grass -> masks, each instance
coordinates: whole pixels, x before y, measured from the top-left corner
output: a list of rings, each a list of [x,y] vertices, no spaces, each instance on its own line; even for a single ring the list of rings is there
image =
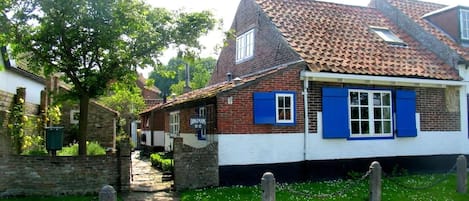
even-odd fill
[[[469,193],[459,195],[456,191],[456,176],[452,173],[446,180],[431,188],[419,190],[415,190],[401,186],[401,185],[413,187],[423,187],[428,186],[445,177],[443,174],[434,174],[430,175],[414,175],[398,177],[394,177],[392,181],[388,178],[382,179],[382,201],[389,201],[465,201],[469,200]],[[302,201],[311,200],[334,201],[364,201],[368,200],[368,179],[357,182],[349,180],[341,180],[287,184],[278,184],[276,190],[276,197],[278,201]],[[257,201],[261,199],[261,190],[260,186],[252,186],[248,187],[242,186],[225,187],[186,191],[181,194],[181,201]],[[333,196],[318,197],[319,194],[334,194]],[[344,191],[343,195],[335,193],[339,191]]]

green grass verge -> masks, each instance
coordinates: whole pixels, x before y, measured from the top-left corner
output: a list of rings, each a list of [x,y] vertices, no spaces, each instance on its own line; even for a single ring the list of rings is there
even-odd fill
[[[434,174],[432,175],[415,175],[398,177],[394,177],[392,181],[388,178],[384,178],[382,184],[382,200],[390,201],[465,201],[469,200],[469,193],[463,194],[456,193],[456,176],[453,174],[439,184],[429,188],[419,190],[407,188],[408,187],[423,187],[428,186],[445,177],[443,174]],[[337,201],[341,200],[352,201],[361,201],[368,200],[368,179],[357,182],[352,182],[352,180],[342,180],[288,184],[281,184],[277,185],[276,197],[278,201],[288,201],[292,200],[297,201],[317,200],[328,201]],[[235,187],[225,187],[186,191],[181,194],[181,201],[223,201],[227,200],[232,201],[256,201],[261,200],[261,191],[260,186],[253,186],[249,187],[241,186]],[[314,197],[319,194],[336,194],[334,196]],[[341,195],[335,192],[344,191]]]

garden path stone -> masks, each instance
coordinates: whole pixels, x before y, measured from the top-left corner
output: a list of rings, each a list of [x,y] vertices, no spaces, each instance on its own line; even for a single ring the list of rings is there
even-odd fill
[[[140,156],[140,151],[133,151],[132,154],[132,161],[131,184],[131,192],[122,196],[125,201],[150,201],[154,200],[163,201],[179,201],[179,199],[176,194],[176,193],[172,191],[171,186],[173,185],[173,181],[162,181],[163,173],[160,171],[152,167],[150,161],[148,157]]]

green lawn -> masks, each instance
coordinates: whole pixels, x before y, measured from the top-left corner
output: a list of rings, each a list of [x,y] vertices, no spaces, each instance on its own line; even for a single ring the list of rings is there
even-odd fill
[[[382,201],[465,201],[469,200],[469,194],[460,194],[456,193],[456,178],[454,174],[448,176],[449,178],[431,188],[419,190],[406,188],[409,187],[425,187],[445,178],[445,175],[439,174],[433,175],[416,175],[399,177],[393,178],[392,181],[387,178],[383,178],[382,189]],[[368,178],[359,182],[350,182],[353,180],[341,180],[291,184],[283,184],[277,185],[277,190],[276,197],[278,201],[288,201],[292,200],[297,201],[316,200],[333,201],[331,200],[362,201],[368,200]],[[261,199],[261,191],[260,186],[247,187],[239,186],[237,187],[225,187],[187,191],[182,193],[181,198],[182,201],[258,201]],[[332,196],[317,197],[318,194],[336,194]],[[344,191],[344,194],[338,194],[339,191]]]

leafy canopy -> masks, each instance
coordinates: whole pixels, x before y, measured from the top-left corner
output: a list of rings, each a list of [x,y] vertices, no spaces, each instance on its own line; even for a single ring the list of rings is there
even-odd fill
[[[43,72],[46,76],[55,73],[61,73],[63,80],[72,86],[70,94],[80,99],[80,149],[86,149],[86,130],[89,99],[98,97],[103,94],[110,83],[121,78],[134,71],[138,67],[155,66],[162,51],[171,44],[177,45],[181,51],[193,51],[201,46],[197,39],[202,35],[214,28],[215,22],[211,13],[206,11],[197,13],[173,13],[161,8],[154,8],[138,0],[7,0],[0,3],[0,21],[2,28],[0,35],[0,45],[11,44],[15,54],[22,53],[27,53],[28,64],[36,71]]]

